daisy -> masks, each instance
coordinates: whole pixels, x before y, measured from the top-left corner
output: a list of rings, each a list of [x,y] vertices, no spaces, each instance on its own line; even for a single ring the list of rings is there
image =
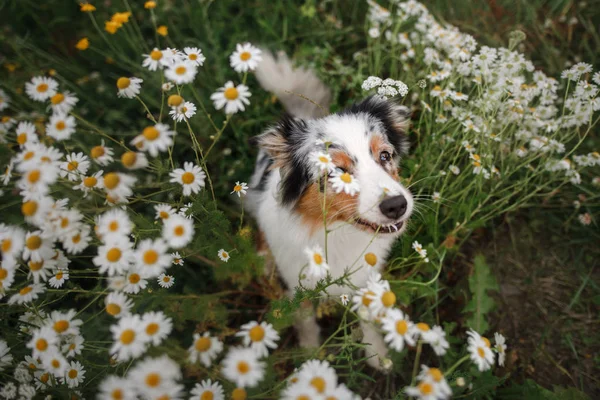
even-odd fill
[[[143,279],[140,273],[136,267],[131,267],[125,278],[125,284],[122,289],[125,293],[132,294],[136,294],[147,287],[147,280]]]
[[[61,347],[61,350],[67,358],[74,357],[81,354],[83,348],[84,338],[80,335],[76,335],[72,336],[68,336]]]
[[[151,240],[153,239],[145,239],[139,243],[135,252],[135,262],[139,272],[143,278],[149,278],[159,276],[164,270],[170,266],[172,260],[171,256],[167,253],[167,244],[161,239]]]
[[[339,296],[341,297],[340,298],[341,302],[345,307],[348,304],[349,300],[349,296],[347,294],[343,294]]]
[[[165,70],[165,78],[174,83],[179,85],[188,84],[193,82],[197,73],[196,63],[185,60],[174,62],[169,68]]]
[[[218,258],[227,263],[230,258],[230,254],[226,251],[224,249],[220,249],[218,252]]]
[[[166,390],[175,386],[175,381],[181,378],[181,372],[178,364],[165,355],[164,355],[156,358],[147,358],[140,362],[133,368],[129,374],[129,379],[135,386],[139,394],[143,398],[160,398],[160,394]],[[169,400],[174,397],[168,396]]]
[[[8,346],[7,342],[4,340],[0,340],[0,371],[4,370],[4,368],[12,363],[13,358],[11,354],[9,353],[10,349]]]
[[[23,260],[31,260],[35,262],[39,262],[51,258],[54,254],[52,247],[53,243],[50,239],[44,236],[40,230],[32,232],[28,232],[25,237],[25,247],[22,256]]]
[[[78,319],[74,319],[77,313],[75,310],[71,309],[66,312],[54,311],[51,314],[47,323],[55,332],[58,335],[64,336],[69,335],[79,335],[79,327],[83,324],[82,320]]]
[[[327,361],[313,360],[309,360],[303,364],[298,374],[299,382],[303,382],[317,391],[319,395],[323,396],[328,392],[336,388],[337,386],[337,376],[334,369],[329,364]]]
[[[162,237],[172,249],[179,249],[187,245],[192,240],[194,233],[193,221],[182,216],[178,215],[174,215],[165,221],[162,232]]]
[[[148,54],[143,54],[144,59],[141,65],[151,71],[155,71],[159,68],[163,68],[168,66],[172,63],[173,57],[171,51],[161,50],[157,49],[159,48],[155,48]]]
[[[57,347],[52,347],[49,351],[45,353],[40,357],[42,362],[43,368],[47,371],[52,373],[56,377],[63,376],[69,364],[67,360],[59,351]]]
[[[238,195],[238,197],[241,197],[241,195],[246,195],[248,188],[248,187],[247,183],[243,182],[241,183],[238,181],[236,181],[236,185],[234,186],[233,191],[229,194],[234,194],[234,193]]]
[[[98,387],[100,392],[97,398],[105,400],[133,400],[137,398],[134,384],[129,379],[112,376],[107,376]]]
[[[75,131],[76,124],[73,116],[68,116],[62,113],[54,113],[50,118],[49,122],[46,126],[46,134],[51,137],[52,137],[58,141],[69,139]]]
[[[197,383],[191,391],[192,399],[203,400],[208,400],[206,399],[215,400],[224,400],[224,392],[222,386],[217,382],[212,382],[209,378],[208,380],[204,380],[200,383]]]
[[[167,82],[161,85],[161,90],[165,92],[172,90],[174,88],[174,84],[170,82]]]
[[[244,345],[254,350],[259,357],[264,357],[268,356],[269,350],[267,349],[276,349],[277,347],[276,341],[279,340],[279,336],[277,332],[270,323],[263,322],[259,323],[255,321],[248,322],[240,327],[240,332],[235,333],[237,337],[242,337]]]
[[[436,325],[428,332],[422,335],[423,340],[432,347],[437,356],[441,356],[445,355],[449,347],[449,344],[445,337],[446,335],[444,331],[441,326]]]
[[[143,330],[140,317],[137,315],[132,315],[119,319],[116,325],[110,326],[114,342],[110,350],[110,353],[115,355],[118,361],[126,361],[132,358],[137,358],[145,352],[147,345],[147,338]]]
[[[64,376],[60,380],[62,384],[67,384],[69,388],[74,388],[79,386],[84,380],[85,376],[85,372],[86,372],[81,363],[77,361],[71,361],[67,368]]]
[[[121,162],[124,167],[130,170],[135,170],[145,168],[147,167],[149,163],[145,154],[141,152],[128,151],[124,153],[121,157]]]
[[[40,281],[45,282],[51,274],[51,270],[55,268],[56,262],[51,259],[47,259],[36,262],[30,260],[27,264],[29,269],[28,278],[33,280],[34,283],[40,283]]]
[[[12,267],[10,268],[6,267],[7,262],[3,261],[0,264],[0,298],[4,297],[6,290],[10,289],[14,281],[15,272],[16,268]]]
[[[96,232],[102,240],[106,241],[109,237],[120,238],[126,237],[130,235],[134,225],[130,220],[127,212],[121,209],[115,208],[106,212],[99,217],[96,222]]]
[[[49,352],[58,345],[59,341],[58,335],[56,333],[50,326],[45,326],[40,328],[33,331],[31,340],[27,343],[26,347],[32,350],[32,356],[37,358]]]
[[[110,292],[105,298],[105,309],[107,313],[116,318],[121,318],[130,314],[130,310],[134,304],[128,297],[121,293],[115,292]]]
[[[48,284],[53,288],[58,288],[62,287],[65,282],[69,279],[69,275],[68,270],[58,269],[54,271],[53,276],[49,279]]]
[[[103,184],[103,171],[101,170],[89,176],[81,176],[81,180],[79,184],[73,187],[73,189],[83,191],[83,198],[86,198],[89,193],[94,189],[102,189],[103,187],[102,182]]]
[[[108,196],[116,202],[125,201],[125,198],[131,196],[133,193],[131,186],[136,182],[136,178],[132,176],[126,174],[111,172],[105,175],[103,181],[103,185],[106,192]]]
[[[195,363],[199,360],[207,369],[211,365],[213,360],[220,354],[223,349],[223,343],[218,338],[210,336],[209,332],[205,332],[202,336],[196,332],[193,336],[193,344],[188,350],[188,358],[191,363]]]
[[[253,349],[236,347],[231,349],[227,354],[222,362],[222,373],[225,378],[233,382],[240,387],[255,387],[263,379],[265,370],[265,363],[259,361],[258,356]]]
[[[368,287],[371,293],[366,296],[371,299],[368,307],[372,315],[377,316],[384,315],[396,305],[396,294],[390,289],[389,282],[385,280],[378,280],[378,282],[369,282]]]
[[[177,252],[173,252],[175,253],[171,253],[172,260],[172,264],[181,266],[184,265],[184,261],[180,254]]]
[[[118,89],[117,93],[118,97],[133,98],[140,94],[142,79],[134,77],[120,77],[117,81],[116,85]]]
[[[204,180],[206,176],[202,168],[190,162],[185,162],[183,170],[180,168],[176,169],[170,173],[171,178],[170,182],[182,184],[183,190],[183,196],[189,196],[193,193],[196,194],[205,186]]]
[[[415,341],[413,335],[413,324],[408,317],[399,309],[391,309],[386,314],[386,315],[382,320],[382,328],[386,335],[384,339],[389,345],[390,347],[399,352],[404,349],[405,343],[411,346],[415,346]]]
[[[22,149],[26,144],[31,143],[39,143],[39,137],[37,136],[35,127],[32,123],[28,122],[20,122],[16,129],[16,138],[17,142]]]
[[[7,260],[16,260],[21,254],[25,245],[25,231],[19,227],[0,224],[0,251],[4,262],[10,262]]]
[[[37,76],[25,84],[25,90],[27,94],[31,99],[42,102],[47,100],[56,94],[56,90],[58,86],[58,82],[52,78]]]
[[[148,312],[143,314],[141,323],[149,341],[155,346],[158,346],[165,339],[166,339],[171,332],[172,328],[172,318],[166,317],[164,313],[159,311],[160,312]]]
[[[282,391],[281,396],[281,400],[299,400],[297,399],[306,400],[320,399],[322,398],[314,387],[309,385],[305,384],[305,382],[299,382],[288,386]],[[351,399],[351,397],[334,397],[332,393],[331,398],[339,399]]]
[[[163,222],[171,216],[176,214],[176,210],[171,206],[167,204],[161,204],[153,206],[156,212],[155,220],[156,219],[161,219]]]
[[[495,349],[498,353],[498,363],[500,366],[504,366],[505,361],[506,357],[506,349],[507,349],[505,337],[501,334],[497,332],[494,334],[495,344],[496,344]]]
[[[225,107],[225,114],[233,114],[245,110],[245,105],[249,105],[250,103],[248,99],[251,95],[246,85],[242,84],[235,86],[232,81],[228,81],[225,86],[218,89],[219,90],[211,95],[211,99],[214,103],[214,107],[219,110]]]
[[[85,176],[90,166],[90,162],[87,157],[81,152],[79,153],[72,153],[66,157],[66,162],[60,163],[60,171],[59,173],[61,177],[67,177],[68,180],[73,181],[79,180],[80,176]]]
[[[183,50],[185,54],[186,58],[189,62],[194,63],[197,67],[202,66],[205,60],[205,57],[200,49],[195,47],[185,47]]]
[[[146,127],[141,134],[135,137],[131,142],[138,150],[147,151],[151,156],[156,157],[159,152],[165,152],[173,143],[172,135],[174,137],[175,132],[169,129],[168,125],[160,123],[153,126]]]
[[[49,190],[49,185],[53,184],[56,181],[58,173],[58,169],[53,166],[43,167],[39,166],[34,169],[25,172],[22,176],[17,185],[22,190],[21,194],[25,200],[30,200],[30,199],[46,195]]]
[[[455,175],[461,174],[460,173],[460,171],[459,167],[455,166],[456,165],[451,165],[449,168],[450,172],[454,174]]]
[[[174,121],[180,122],[184,120],[188,120],[195,115],[197,107],[192,103],[187,101],[178,106],[171,107],[169,114]]]
[[[66,92],[58,93],[54,94],[50,99],[51,106],[53,113],[60,113],[65,114],[69,113],[78,101],[78,98],[68,91],[64,91]]]
[[[104,146],[106,145],[103,139],[100,145],[95,146],[91,149],[90,153],[90,157],[97,163],[102,166],[106,166],[113,161],[113,152],[112,148]]]
[[[165,273],[161,273],[157,278],[157,282],[162,288],[166,288],[167,289],[173,286],[175,280],[173,276],[164,274]]]
[[[412,248],[419,254],[421,258],[426,258],[427,256],[427,250],[423,248],[423,247],[418,241],[414,241],[412,244]]]
[[[430,400],[445,399],[449,396],[442,396],[438,388],[434,384],[427,381],[421,381],[417,386],[411,387],[406,387],[404,391],[409,396],[424,400]]]
[[[350,174],[341,170],[336,170],[338,171],[333,172],[330,179],[332,186],[336,193],[344,192],[349,195],[352,196],[356,195],[360,190],[359,182]]]
[[[489,370],[494,363],[494,354],[491,349],[491,345],[488,339],[479,335],[476,331],[471,330],[467,332],[468,336],[468,345],[467,349],[470,354],[470,358],[477,366],[480,372]]]
[[[103,245],[98,247],[98,255],[93,258],[92,262],[99,268],[98,273],[102,274],[106,273],[110,276],[121,275],[128,271],[134,259],[137,261],[137,253],[134,255],[133,248],[133,244],[127,239],[123,237],[117,236]]]
[[[243,44],[237,44],[236,49],[230,56],[230,62],[231,66],[235,71],[239,73],[244,72],[251,71],[255,70],[258,64],[262,61],[261,50],[255,47],[249,43]]]
[[[310,281],[315,282],[322,279],[326,277],[329,271],[329,267],[325,260],[324,253],[319,245],[315,245],[314,247],[310,248],[306,248],[304,251],[308,258],[308,266],[306,272],[306,276]]]
[[[332,160],[331,156],[324,152],[315,151],[311,154],[310,158],[313,163],[321,172],[326,171],[329,173],[335,171],[336,167]]]

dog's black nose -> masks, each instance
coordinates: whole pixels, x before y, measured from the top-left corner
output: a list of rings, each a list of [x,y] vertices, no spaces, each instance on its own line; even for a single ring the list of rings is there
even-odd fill
[[[391,219],[395,220],[399,218],[404,215],[407,209],[407,202],[406,198],[402,195],[398,195],[393,197],[388,198],[380,203],[379,207],[381,212],[387,217]]]

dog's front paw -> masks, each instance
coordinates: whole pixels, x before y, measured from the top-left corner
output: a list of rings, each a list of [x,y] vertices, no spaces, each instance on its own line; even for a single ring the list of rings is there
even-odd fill
[[[393,363],[390,359],[385,356],[388,349],[375,349],[375,346],[369,345],[365,349],[365,356],[369,358],[367,358],[367,364],[371,367],[380,371],[384,373],[388,373],[393,367]]]

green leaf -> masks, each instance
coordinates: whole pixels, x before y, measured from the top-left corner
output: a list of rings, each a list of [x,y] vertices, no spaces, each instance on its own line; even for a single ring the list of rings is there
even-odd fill
[[[493,290],[498,291],[498,285],[495,278],[491,273],[489,268],[483,255],[475,255],[473,272],[469,279],[469,290],[472,297],[462,312],[469,315],[466,321],[467,326],[471,327],[480,333],[484,333],[489,327],[489,325],[485,318],[488,313],[494,309],[495,305],[494,300],[488,295],[488,291]]]

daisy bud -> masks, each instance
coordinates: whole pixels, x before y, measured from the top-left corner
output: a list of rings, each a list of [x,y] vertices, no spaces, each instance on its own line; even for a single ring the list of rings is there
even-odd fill
[[[180,105],[181,105],[184,100],[180,95],[174,95],[176,94],[169,96],[168,101],[168,105],[172,107],[176,107]]]

